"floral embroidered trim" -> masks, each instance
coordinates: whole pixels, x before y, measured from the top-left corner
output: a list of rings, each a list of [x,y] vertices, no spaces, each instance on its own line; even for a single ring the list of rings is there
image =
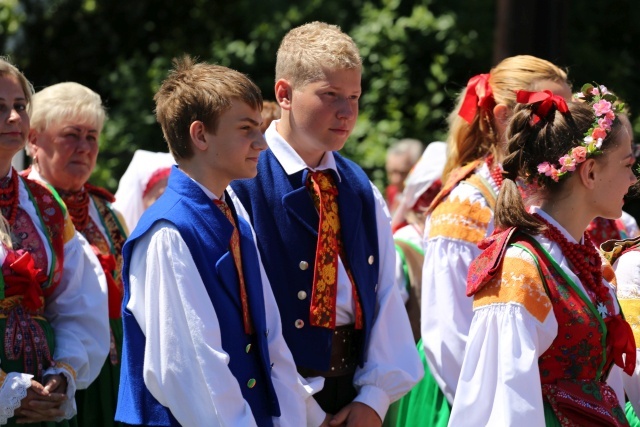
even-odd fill
[[[537,168],[539,174],[550,178],[557,183],[569,172],[573,172],[577,166],[588,158],[602,154],[602,144],[611,128],[617,114],[623,112],[624,104],[616,101],[618,98],[603,85],[596,86],[589,84],[585,84],[578,93],[574,94],[574,100],[580,100],[589,104],[593,109],[596,118],[589,129],[585,134],[580,146],[574,147],[565,155],[559,158],[559,168],[548,162],[540,163]]]

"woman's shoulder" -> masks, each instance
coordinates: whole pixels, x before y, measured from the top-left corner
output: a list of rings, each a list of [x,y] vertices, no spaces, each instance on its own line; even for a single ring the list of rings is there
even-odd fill
[[[494,305],[516,304],[524,308],[540,322],[544,320],[552,309],[551,302],[546,293],[543,280],[540,274],[534,255],[523,247],[511,245],[506,249],[499,271],[474,297],[474,309]]]

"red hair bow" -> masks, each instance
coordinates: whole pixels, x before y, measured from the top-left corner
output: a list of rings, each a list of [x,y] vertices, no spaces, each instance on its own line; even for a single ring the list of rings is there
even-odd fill
[[[490,74],[480,74],[471,78],[468,82],[464,99],[459,111],[458,115],[471,124],[479,107],[488,111],[490,111],[495,105],[492,89],[489,83]]]
[[[554,107],[561,113],[566,113],[569,111],[568,106],[565,100],[562,96],[556,95],[550,91],[546,90],[539,92],[531,92],[523,90],[518,90],[516,96],[516,102],[524,104],[537,104],[533,110],[534,116],[531,118],[534,125],[541,119],[546,118],[550,111]]]

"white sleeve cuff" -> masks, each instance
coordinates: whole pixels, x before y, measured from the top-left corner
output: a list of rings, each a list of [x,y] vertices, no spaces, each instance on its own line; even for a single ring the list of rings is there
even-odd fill
[[[360,388],[358,396],[353,400],[365,404],[375,410],[383,421],[385,417],[391,402],[388,396],[381,388],[371,385],[365,385]]]
[[[77,413],[77,409],[75,399],[76,385],[75,378],[72,372],[70,372],[61,364],[50,368],[45,371],[44,376],[61,374],[64,375],[67,381],[67,388],[66,392],[67,398],[59,408],[65,413],[62,417],[55,419],[56,423],[66,419],[71,419]]]

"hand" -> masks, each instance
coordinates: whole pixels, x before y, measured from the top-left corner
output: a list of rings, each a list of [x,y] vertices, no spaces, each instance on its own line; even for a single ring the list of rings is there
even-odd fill
[[[344,426],[349,427],[381,427],[382,421],[376,411],[366,404],[359,402],[351,402],[336,414],[332,419],[329,424],[332,427]]]
[[[324,421],[323,422],[319,427],[330,427],[330,422],[333,416],[332,414],[328,413],[327,413]]]
[[[55,375],[49,375],[44,377],[44,381],[45,383],[44,388],[50,393],[54,392],[59,393],[66,394],[68,383],[65,375],[61,374],[57,374]]]
[[[21,424],[47,421],[51,421],[63,416],[65,412],[60,409],[60,405],[66,400],[66,395],[62,393],[53,393],[36,381],[32,379],[31,386],[27,391],[27,396],[22,399],[20,407],[13,412],[17,418],[16,423]]]

